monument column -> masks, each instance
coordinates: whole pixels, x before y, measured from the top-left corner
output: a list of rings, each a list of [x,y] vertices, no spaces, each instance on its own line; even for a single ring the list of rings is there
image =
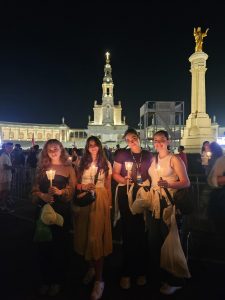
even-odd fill
[[[192,73],[192,83],[191,104],[191,113],[194,114],[198,113],[205,114],[206,112],[206,104],[205,83],[205,74],[207,69],[206,66],[206,60],[208,59],[208,55],[206,53],[202,52],[196,52],[190,56],[189,60],[191,63],[191,68],[190,72]]]
[[[196,44],[195,51],[189,58],[191,65],[192,82],[191,91],[191,113],[186,121],[186,126],[185,126],[181,143],[185,148],[187,152],[192,153],[196,153],[200,152],[202,144],[205,140],[213,141],[216,139],[214,131],[211,124],[211,120],[206,112],[206,98],[205,85],[206,61],[208,59],[208,55],[202,51],[203,38],[207,35],[208,28],[205,33],[202,33],[200,27],[196,28],[198,29],[194,29],[194,35]]]

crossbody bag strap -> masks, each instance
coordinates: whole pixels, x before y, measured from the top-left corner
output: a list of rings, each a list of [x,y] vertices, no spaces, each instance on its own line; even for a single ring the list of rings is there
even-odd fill
[[[175,202],[170,193],[168,189],[167,188],[163,188],[168,198],[172,205],[176,204],[175,203]]]
[[[94,181],[95,186],[98,180],[98,176],[100,172],[100,168],[98,167],[94,180]]]

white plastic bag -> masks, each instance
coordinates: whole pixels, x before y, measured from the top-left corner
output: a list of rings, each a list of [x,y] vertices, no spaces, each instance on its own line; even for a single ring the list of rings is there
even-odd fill
[[[191,275],[188,268],[187,261],[182,248],[178,231],[175,215],[175,206],[171,209],[170,222],[170,227],[169,232],[161,248],[161,250],[160,267],[165,270],[177,277],[182,278],[189,278],[192,276]],[[166,217],[167,221],[166,223],[168,226],[168,210],[167,212],[167,216]]]

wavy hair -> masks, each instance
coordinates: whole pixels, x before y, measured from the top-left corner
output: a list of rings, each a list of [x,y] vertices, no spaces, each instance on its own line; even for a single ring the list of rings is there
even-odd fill
[[[42,176],[44,175],[46,170],[48,170],[51,164],[51,159],[48,154],[48,146],[51,145],[57,145],[59,146],[61,150],[60,161],[61,161],[63,165],[69,165],[70,163],[68,160],[69,155],[68,154],[68,153],[60,141],[56,139],[50,139],[45,143],[43,148],[39,155],[38,164],[37,166],[38,170],[37,174],[38,176]]]
[[[99,149],[97,155],[97,165],[100,171],[103,171],[107,178],[109,169],[107,159],[104,151],[102,145],[101,141],[95,136],[90,136],[87,140],[85,145],[84,152],[83,156],[82,156],[79,168],[79,177],[82,177],[84,170],[88,169],[90,166],[92,162],[92,157],[90,152],[89,151],[89,143],[92,141],[94,141],[98,148]]]

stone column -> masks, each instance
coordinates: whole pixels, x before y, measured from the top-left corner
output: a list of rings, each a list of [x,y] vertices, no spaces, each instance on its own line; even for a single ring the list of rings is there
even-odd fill
[[[191,63],[191,68],[190,72],[192,73],[192,84],[191,105],[191,113],[201,113],[205,114],[206,112],[206,103],[205,82],[205,74],[207,69],[206,66],[206,60],[208,59],[208,55],[206,53],[202,52],[195,52],[194,54],[190,56],[189,60]]]
[[[211,124],[211,120],[206,112],[206,99],[205,84],[206,62],[208,58],[207,54],[203,52],[196,52],[190,56],[189,60],[191,63],[192,84],[191,89],[191,113],[186,121],[186,126],[185,126],[181,143],[185,148],[187,152],[192,153],[199,153],[203,142],[206,140],[212,141],[216,140],[215,132],[212,128]]]

